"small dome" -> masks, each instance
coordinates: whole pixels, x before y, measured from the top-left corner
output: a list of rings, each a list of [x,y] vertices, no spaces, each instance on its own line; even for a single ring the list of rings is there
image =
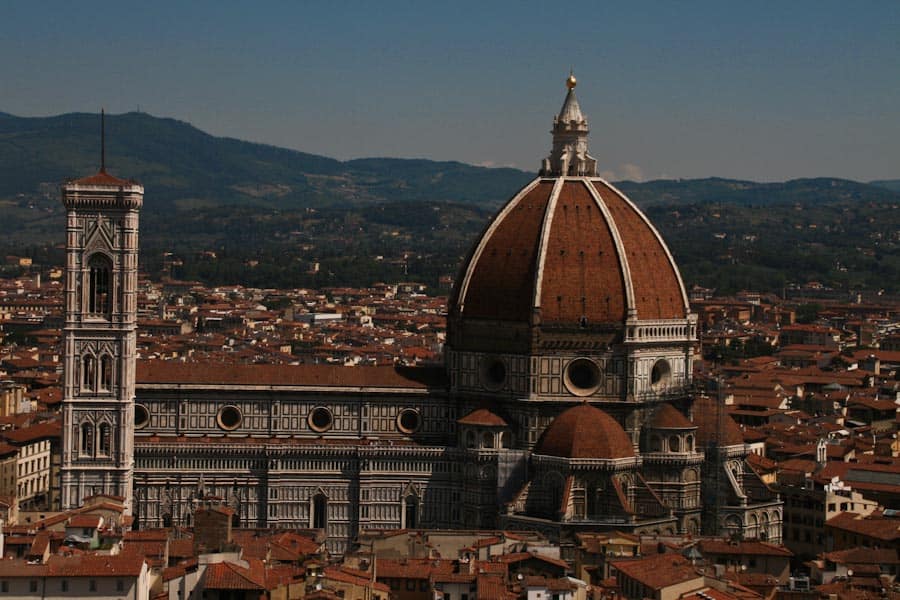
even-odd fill
[[[670,404],[666,403],[659,406],[655,412],[649,426],[654,429],[695,429],[698,427],[689,420],[680,411]]]
[[[507,426],[506,420],[486,408],[479,408],[469,413],[463,417],[457,420],[457,423],[464,425],[495,427],[503,427]]]
[[[580,404],[565,411],[555,418],[543,434],[533,451],[537,454],[567,458],[590,459],[609,459],[632,458],[635,454],[631,439],[618,422],[602,410],[587,404]]]

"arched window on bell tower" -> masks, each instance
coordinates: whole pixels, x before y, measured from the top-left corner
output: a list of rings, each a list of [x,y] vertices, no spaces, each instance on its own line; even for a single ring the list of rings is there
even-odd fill
[[[112,373],[113,365],[112,357],[108,354],[103,354],[100,358],[99,365],[100,369],[99,388],[102,391],[109,391],[113,388],[112,383],[113,377]]]
[[[85,354],[82,359],[81,388],[86,391],[93,391],[95,386],[96,378],[96,360],[94,356],[89,354]]]
[[[80,454],[83,456],[93,456],[94,450],[94,426],[90,423],[83,423],[80,428]]]
[[[93,316],[100,316],[108,318],[111,314],[112,304],[111,286],[112,276],[112,262],[102,254],[95,254],[88,260],[88,285],[87,312]]]
[[[111,426],[107,423],[103,422],[99,427],[99,455],[108,456],[111,454],[112,438],[112,433]]]

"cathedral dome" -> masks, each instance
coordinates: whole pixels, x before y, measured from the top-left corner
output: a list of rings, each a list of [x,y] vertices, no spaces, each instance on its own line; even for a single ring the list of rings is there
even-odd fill
[[[626,321],[651,321],[685,319],[689,313],[687,297],[677,266],[658,232],[632,201],[604,179],[596,176],[596,161],[587,152],[587,120],[582,114],[571,85],[560,113],[554,119],[554,144],[550,157],[544,160],[541,175],[515,194],[490,223],[464,264],[451,299],[451,327],[468,320],[513,322],[546,328],[624,328]]]
[[[588,404],[580,404],[565,411],[555,418],[540,438],[534,450],[535,454],[578,459],[610,459],[633,458],[635,453],[631,440],[620,424],[604,411]]]

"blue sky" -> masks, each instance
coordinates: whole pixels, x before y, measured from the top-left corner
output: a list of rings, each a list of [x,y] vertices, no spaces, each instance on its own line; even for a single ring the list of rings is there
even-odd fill
[[[861,180],[900,177],[900,2],[577,2],[545,2],[267,2],[263,3],[211,2],[45,2],[4,4],[0,21],[0,111],[28,117],[105,108],[114,113],[136,110],[184,120],[210,133],[278,145],[343,159],[374,156],[420,157],[535,170],[550,146],[549,127],[565,96],[563,82],[571,66],[579,80],[577,95],[591,125],[591,150],[608,177],[637,179],[717,176],[769,181],[815,176],[835,176]]]

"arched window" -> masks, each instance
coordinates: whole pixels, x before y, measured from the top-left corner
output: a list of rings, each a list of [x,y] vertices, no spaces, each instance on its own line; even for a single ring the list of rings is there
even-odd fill
[[[415,529],[418,525],[418,498],[414,495],[410,495],[405,498],[404,515],[404,525],[406,529]]]
[[[482,438],[482,448],[493,448],[494,446],[493,434],[490,432],[484,432]]]
[[[83,357],[82,362],[82,389],[90,391],[94,390],[96,379],[96,360],[94,356],[88,354]]]
[[[93,456],[94,450],[94,429],[92,424],[88,423],[82,424],[80,430],[81,440],[80,454],[84,456]]]
[[[680,438],[674,434],[669,437],[669,448],[670,452],[680,452],[681,450]]]
[[[107,354],[101,356],[99,364],[100,368],[100,381],[99,390],[108,391],[112,389],[112,383],[113,377],[112,372],[113,364],[112,357]]]
[[[111,452],[111,447],[112,443],[111,436],[111,426],[107,423],[102,423],[99,427],[99,453],[105,456],[109,456]]]
[[[475,448],[475,435],[473,431],[469,430],[466,434],[466,448]]]
[[[738,535],[742,530],[742,524],[739,516],[733,515],[729,515],[725,518],[724,525],[725,529],[728,535]]]
[[[500,448],[506,448],[510,447],[510,433],[505,431],[500,434]]]
[[[770,528],[770,519],[768,513],[764,512],[761,515],[761,527],[758,536],[760,540],[765,541],[769,538]]]
[[[313,497],[312,508],[312,527],[318,529],[327,529],[327,516],[328,502],[327,497],[323,494],[318,494]]]
[[[694,439],[693,435],[688,435],[685,440],[685,451],[689,452],[693,452],[694,450]]]
[[[88,314],[108,317],[111,313],[111,281],[112,265],[110,260],[101,254],[95,254],[89,259],[88,266],[89,270],[88,279]]]

